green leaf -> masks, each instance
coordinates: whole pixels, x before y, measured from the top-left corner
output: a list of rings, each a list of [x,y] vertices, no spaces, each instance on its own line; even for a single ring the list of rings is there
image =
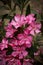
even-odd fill
[[[24,5],[25,6],[30,0],[25,0]]]
[[[41,21],[43,21],[43,12],[41,15]]]
[[[30,14],[31,13],[30,9],[30,5],[28,5],[26,9],[26,15]]]
[[[31,9],[31,13],[36,14],[36,18],[37,22],[40,22],[41,20],[41,16],[37,11],[32,8]]]
[[[0,11],[2,9],[9,10],[9,8],[7,6],[3,5],[4,6],[0,6]]]
[[[2,21],[2,26],[0,26],[0,43],[2,39],[5,35],[4,25],[4,21]]]
[[[11,0],[0,0],[2,1],[5,6],[7,4],[11,9]]]

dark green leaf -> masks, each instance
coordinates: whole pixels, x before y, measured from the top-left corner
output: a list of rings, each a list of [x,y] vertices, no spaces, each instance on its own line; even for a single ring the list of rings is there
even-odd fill
[[[0,6],[0,11],[2,9],[9,10],[9,8],[7,6],[3,5],[4,6]]]
[[[25,0],[24,5],[25,6],[30,0]]]
[[[26,15],[30,14],[31,13],[30,9],[30,5],[28,5],[26,9]]]

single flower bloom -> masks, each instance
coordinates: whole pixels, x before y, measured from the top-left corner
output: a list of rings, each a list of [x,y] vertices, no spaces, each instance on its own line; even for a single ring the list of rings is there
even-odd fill
[[[28,55],[28,53],[25,49],[23,45],[23,47],[21,46],[22,47],[12,48],[15,50],[12,52],[12,56],[17,57],[20,59],[22,59]]]
[[[6,33],[5,37],[7,37],[8,39],[8,37],[12,38],[14,34],[14,32],[17,30],[13,29],[13,28],[11,24],[9,22],[8,26],[5,27]]]
[[[22,44],[29,48],[31,47],[31,43],[33,38],[31,37],[33,36],[29,36],[25,34],[18,34],[18,39],[20,40],[20,44]],[[22,43],[22,41],[23,41],[23,42]]]
[[[35,21],[34,14],[29,14],[31,15],[27,15],[26,18],[27,23],[30,24],[34,21]]]
[[[15,18],[13,20],[12,18],[11,25],[12,25],[17,29],[18,27],[22,27],[21,26],[26,24],[25,17],[24,15],[20,16],[21,15],[17,15],[13,17]]]
[[[32,22],[30,26],[27,28],[30,29],[30,34],[34,36],[36,34],[40,33],[41,31],[40,32],[41,26],[41,24],[40,23]]]
[[[8,40],[6,40],[5,38],[1,40],[3,41],[0,43],[0,49],[2,50],[6,48],[8,48]]]

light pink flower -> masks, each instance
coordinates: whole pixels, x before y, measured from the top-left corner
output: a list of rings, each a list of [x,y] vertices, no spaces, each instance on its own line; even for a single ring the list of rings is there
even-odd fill
[[[12,24],[16,29],[21,26],[19,24],[19,23],[14,21],[13,19],[11,22],[11,26]]]
[[[14,18],[16,22],[17,22],[21,25],[24,25],[26,23],[25,18],[26,18],[25,15],[16,15]]]

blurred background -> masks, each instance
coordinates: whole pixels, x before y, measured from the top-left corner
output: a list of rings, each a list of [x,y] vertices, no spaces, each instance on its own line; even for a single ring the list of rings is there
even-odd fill
[[[39,41],[41,53],[40,57],[36,57],[36,59],[40,65],[41,62],[42,65],[43,63],[43,0],[0,0],[0,22],[1,20],[5,22],[5,24],[6,26],[8,22],[12,19],[15,14],[18,14],[23,15],[21,14],[27,15],[31,13],[34,13],[37,20],[37,22],[41,22],[42,27],[41,28],[41,34],[39,36]],[[37,65],[38,65],[38,64],[37,63]],[[39,62],[40,62],[40,63],[39,63]]]

